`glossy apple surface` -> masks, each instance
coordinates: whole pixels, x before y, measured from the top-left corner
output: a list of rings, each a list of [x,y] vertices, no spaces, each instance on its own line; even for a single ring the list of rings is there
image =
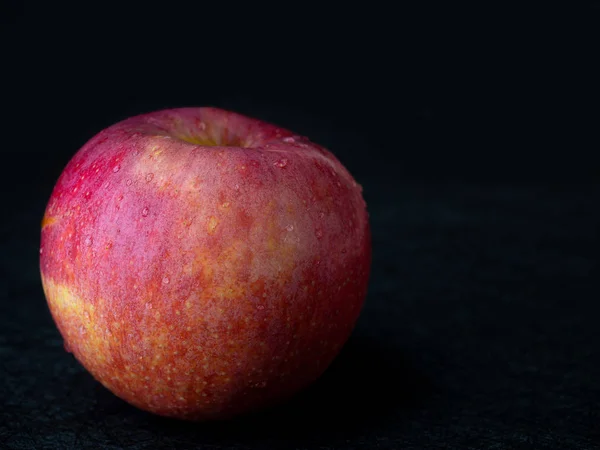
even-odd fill
[[[154,112],[126,119],[100,132],[81,148],[68,164],[54,188],[42,222],[40,261],[43,286],[52,316],[70,352],[101,383],[119,397],[140,408],[161,415],[194,420],[225,418],[281,401],[317,379],[340,350],[354,327],[366,294],[371,260],[369,219],[359,184],[330,152],[304,138],[270,124],[216,108],[181,108]]]

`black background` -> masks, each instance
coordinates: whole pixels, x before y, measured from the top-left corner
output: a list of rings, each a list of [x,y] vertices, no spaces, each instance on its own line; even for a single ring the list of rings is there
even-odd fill
[[[105,4],[60,7],[50,2],[0,3],[0,65],[2,97],[0,140],[2,194],[0,340],[0,448],[101,449],[137,448],[382,448],[597,448],[600,443],[600,340],[596,236],[600,225],[597,151],[599,147],[597,82],[599,2],[547,5],[482,2],[476,5],[424,2],[406,5],[364,4],[332,6],[302,2],[176,5],[129,7]],[[219,424],[187,424],[155,417],[128,406],[102,388],[65,351],[45,305],[38,272],[39,224],[55,181],[72,155],[99,130],[131,115],[169,107],[206,105],[223,107],[282,125],[331,149],[363,186],[372,224],[374,253],[370,290],[355,333],[325,376],[296,399],[271,411]]]

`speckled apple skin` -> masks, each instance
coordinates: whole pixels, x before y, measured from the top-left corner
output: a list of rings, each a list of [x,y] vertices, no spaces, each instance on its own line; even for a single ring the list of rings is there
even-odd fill
[[[359,315],[366,294],[371,260],[370,227],[361,189],[343,165],[327,150],[286,130],[235,113],[213,108],[180,108],[135,116],[105,129],[86,143],[68,164],[54,188],[42,222],[40,257],[42,282],[50,310],[68,350],[105,387],[132,405],[160,415],[193,420],[226,418],[278,402],[314,381],[328,366],[348,338]]]

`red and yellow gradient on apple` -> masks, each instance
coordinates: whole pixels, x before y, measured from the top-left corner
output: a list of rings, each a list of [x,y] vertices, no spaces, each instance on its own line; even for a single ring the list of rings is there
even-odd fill
[[[359,184],[329,151],[286,130],[235,113],[214,108],[180,108],[131,117],[104,130],[87,142],[68,164],[54,188],[42,222],[40,274],[50,310],[68,350],[101,383],[120,398],[140,408],[160,415],[193,420],[225,418],[279,402],[316,380],[340,350],[354,327],[366,295],[371,259],[369,220]]]

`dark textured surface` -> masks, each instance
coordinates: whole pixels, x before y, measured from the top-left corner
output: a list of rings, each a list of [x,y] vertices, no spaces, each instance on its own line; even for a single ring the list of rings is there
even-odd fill
[[[589,185],[563,187],[409,183],[392,185],[388,180],[363,180],[374,232],[374,262],[369,296],[355,334],[329,371],[317,384],[290,403],[267,413],[222,424],[198,425],[165,420],[140,412],[118,400],[93,380],[62,347],[62,342],[47,311],[37,272],[37,228],[43,205],[16,210],[13,221],[2,225],[2,290],[0,321],[0,441],[2,448],[88,448],[92,449],[145,448],[381,448],[592,448],[600,442],[600,339],[595,238],[599,225],[600,187]]]

